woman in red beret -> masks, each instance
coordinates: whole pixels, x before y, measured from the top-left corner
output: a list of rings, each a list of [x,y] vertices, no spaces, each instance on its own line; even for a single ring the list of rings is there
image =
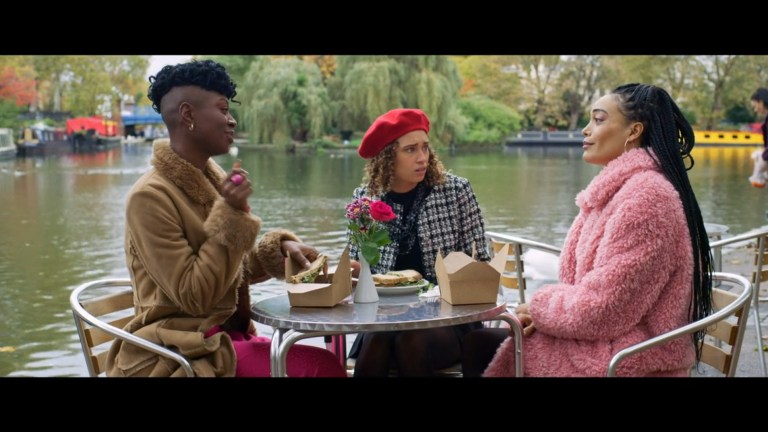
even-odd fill
[[[394,270],[415,269],[431,282],[436,283],[434,264],[438,251],[444,255],[457,250],[471,255],[475,244],[479,261],[489,261],[484,232],[484,223],[477,200],[468,180],[446,172],[429,143],[430,121],[422,110],[415,109],[394,109],[376,119],[365,134],[358,151],[361,157],[369,160],[365,168],[366,182],[354,191],[353,197],[378,197],[391,206],[397,217],[386,224],[393,242],[381,248],[381,260],[370,269],[374,273],[384,273]],[[382,332],[361,334],[356,340],[350,357],[357,357],[355,376],[387,376],[391,368],[397,369],[400,376],[429,376],[435,371],[458,363],[461,358],[461,339],[469,329],[480,327],[479,323],[449,327],[399,332]],[[351,257],[358,257],[358,248],[350,243]]]

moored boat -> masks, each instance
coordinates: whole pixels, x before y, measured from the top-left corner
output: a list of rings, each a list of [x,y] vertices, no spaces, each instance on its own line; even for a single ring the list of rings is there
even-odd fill
[[[581,145],[584,139],[581,130],[573,130],[571,131],[521,131],[507,138],[505,145],[510,146],[536,146],[547,145],[560,146]]]
[[[763,146],[763,138],[762,133],[749,131],[735,131],[713,130],[694,130],[695,146]]]
[[[581,146],[584,139],[581,129],[572,131],[521,131],[507,138],[505,146]],[[694,130],[694,137],[696,146],[731,147],[735,146],[758,147],[763,145],[763,137],[761,132],[745,131],[707,130]]]
[[[12,129],[6,128],[0,128],[0,160],[14,158],[16,155],[17,149],[14,143],[13,138],[13,133]]]
[[[18,150],[18,155],[24,157],[41,157],[66,154],[72,152],[72,144],[64,129],[60,128],[54,128],[40,123],[30,127],[24,128],[16,143]]]

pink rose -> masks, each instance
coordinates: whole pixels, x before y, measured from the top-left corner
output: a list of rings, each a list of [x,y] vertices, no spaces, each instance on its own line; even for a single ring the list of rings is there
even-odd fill
[[[381,201],[373,201],[370,205],[370,212],[372,219],[381,222],[387,222],[392,220],[396,218],[396,216],[393,212],[391,207],[387,204]]]

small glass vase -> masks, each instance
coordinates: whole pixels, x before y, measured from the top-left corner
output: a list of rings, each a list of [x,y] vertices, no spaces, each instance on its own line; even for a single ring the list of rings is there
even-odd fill
[[[378,302],[379,298],[372,275],[369,264],[362,253],[359,255],[361,267],[353,299],[354,303],[371,303]]]

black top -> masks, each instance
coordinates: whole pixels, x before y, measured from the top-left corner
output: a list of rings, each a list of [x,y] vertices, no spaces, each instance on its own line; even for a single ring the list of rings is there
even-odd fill
[[[411,248],[406,251],[409,242],[400,242],[399,249],[394,267],[395,270],[399,270],[414,269],[423,275],[426,274],[422,258],[422,254],[420,242],[416,239]],[[386,194],[388,199],[403,206],[403,212],[399,217],[406,219],[412,210],[418,188],[415,188],[410,191],[403,193],[398,193],[391,191]],[[413,224],[410,235],[417,236],[416,224]]]

